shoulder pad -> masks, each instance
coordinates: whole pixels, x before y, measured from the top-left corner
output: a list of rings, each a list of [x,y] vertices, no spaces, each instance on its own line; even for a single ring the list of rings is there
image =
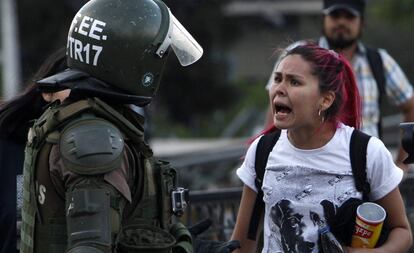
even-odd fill
[[[66,168],[70,171],[78,174],[89,175],[103,174],[118,168],[121,164],[122,153],[124,148],[124,141],[120,132],[114,125],[105,120],[97,118],[81,120],[69,125],[62,130],[59,145],[60,152],[62,160]]]

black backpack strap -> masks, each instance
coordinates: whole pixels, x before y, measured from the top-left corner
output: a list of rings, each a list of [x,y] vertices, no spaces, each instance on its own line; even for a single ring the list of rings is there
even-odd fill
[[[266,166],[269,155],[280,136],[280,131],[276,129],[276,131],[263,135],[260,139],[257,146],[255,158],[255,170],[256,174],[255,185],[258,191],[253,209],[252,215],[250,221],[248,232],[248,238],[252,240],[256,240],[257,231],[262,212],[264,207],[263,196],[263,192],[261,189]]]
[[[356,189],[363,194],[363,201],[369,201],[370,185],[367,180],[366,165],[367,151],[368,141],[372,137],[358,130],[354,130],[351,137],[350,144],[350,157],[351,165],[355,183]]]
[[[366,46],[366,51],[368,62],[376,82],[379,93],[378,99],[378,103],[379,107],[381,105],[382,97],[383,97],[385,93],[385,89],[386,81],[384,68],[382,59],[378,49],[367,47]],[[382,136],[381,115],[380,114],[380,119],[378,123],[378,127],[379,135],[381,138]]]

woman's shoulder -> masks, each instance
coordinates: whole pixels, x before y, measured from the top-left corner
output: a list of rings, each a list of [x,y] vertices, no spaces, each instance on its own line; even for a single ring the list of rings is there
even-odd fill
[[[386,152],[386,153],[390,152],[382,141],[378,138],[374,136],[371,136],[368,143],[367,152],[371,154],[379,153],[383,153]]]
[[[359,130],[358,130],[353,127],[342,124],[341,123],[338,127],[337,131],[338,135],[347,140],[350,142],[352,136],[355,130],[356,131],[361,131]],[[369,135],[368,149],[381,149],[385,148],[385,145],[384,144],[378,137],[372,136]]]
[[[355,129],[356,128],[343,124],[344,123],[339,123],[337,127],[335,135],[337,136],[335,137],[344,140],[342,141],[348,142],[350,141],[352,134]]]

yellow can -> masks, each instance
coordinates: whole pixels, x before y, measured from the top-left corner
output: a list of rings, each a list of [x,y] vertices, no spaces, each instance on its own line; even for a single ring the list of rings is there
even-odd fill
[[[351,247],[356,248],[374,248],[377,242],[381,232],[384,220],[386,216],[385,210],[379,205],[375,203],[369,202],[365,202],[358,207],[357,210],[355,230],[352,238]]]

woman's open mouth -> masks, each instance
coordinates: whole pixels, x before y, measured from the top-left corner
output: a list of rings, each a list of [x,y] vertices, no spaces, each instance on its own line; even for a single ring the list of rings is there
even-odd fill
[[[293,110],[290,107],[284,104],[278,103],[276,103],[275,106],[275,111],[276,115],[284,115],[288,114]]]

